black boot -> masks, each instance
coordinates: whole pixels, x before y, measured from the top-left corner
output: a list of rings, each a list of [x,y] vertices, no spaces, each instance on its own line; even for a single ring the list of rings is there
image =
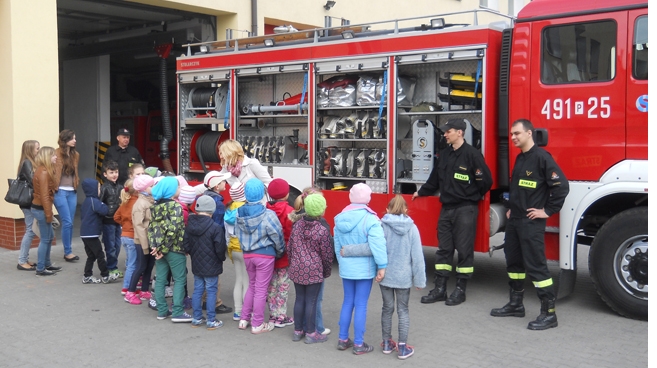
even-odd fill
[[[541,312],[539,316],[533,321],[529,322],[527,328],[531,330],[543,330],[559,326],[558,324],[555,307],[555,299],[541,298]]]
[[[510,291],[510,301],[506,305],[501,308],[495,308],[490,311],[491,316],[502,317],[512,316],[519,317],[525,317],[525,309],[523,303],[523,298],[524,290],[516,291],[511,288]]]
[[[459,278],[457,281],[456,287],[449,297],[446,301],[445,304],[449,306],[453,306],[458,305],[466,301],[466,291],[467,279]]]
[[[435,288],[430,291],[429,295],[421,297],[421,303],[425,303],[425,304],[438,302],[439,301],[444,301],[446,298],[446,283],[449,278],[436,275],[434,280],[435,284]]]

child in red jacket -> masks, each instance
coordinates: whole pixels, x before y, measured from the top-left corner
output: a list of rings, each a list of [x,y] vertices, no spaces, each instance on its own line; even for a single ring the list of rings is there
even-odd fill
[[[294,324],[294,320],[286,315],[287,311],[287,302],[290,285],[290,280],[288,276],[288,268],[289,264],[287,252],[284,252],[282,256],[275,261],[274,268],[274,274],[269,285],[267,301],[270,311],[270,320],[275,326],[280,328]],[[289,241],[293,223],[287,215],[295,210],[287,202],[289,195],[289,184],[283,179],[278,178],[271,181],[267,189],[270,200],[267,204],[266,208],[275,212],[282,225],[285,244]]]

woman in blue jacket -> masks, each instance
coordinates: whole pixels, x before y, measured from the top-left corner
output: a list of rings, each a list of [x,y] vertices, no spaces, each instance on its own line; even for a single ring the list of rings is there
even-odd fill
[[[338,350],[345,350],[353,346],[353,353],[358,355],[370,352],[374,349],[363,341],[366,323],[367,305],[374,278],[378,283],[384,278],[387,261],[386,244],[382,227],[379,219],[375,212],[367,206],[371,198],[371,188],[365,184],[359,183],[351,188],[349,197],[351,203],[339,214],[334,218],[334,244],[339,266],[339,272],[343,282],[344,298],[339,320],[340,329],[338,345]],[[343,246],[369,244],[372,256],[350,257],[342,257],[339,252]],[[349,329],[353,315],[354,322],[354,341],[349,340]]]

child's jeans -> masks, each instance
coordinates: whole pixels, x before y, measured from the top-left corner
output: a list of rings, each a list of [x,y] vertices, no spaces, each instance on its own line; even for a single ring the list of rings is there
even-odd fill
[[[272,279],[275,259],[274,257],[249,257],[245,255],[245,263],[249,279],[249,285],[244,300],[241,319],[247,321],[251,320],[251,325],[255,327],[262,325],[264,318],[264,311],[266,303],[268,285]]]
[[[288,274],[288,267],[275,269],[270,283],[268,287],[268,293],[267,302],[269,307],[271,319],[282,318],[287,317],[287,307],[288,295],[291,283]]]
[[[202,296],[205,290],[207,293],[207,300],[215,300],[218,287],[218,276],[205,277],[194,275],[194,289],[192,298],[193,316],[194,320],[199,320],[203,317],[202,306]],[[216,316],[215,307],[212,303],[206,303],[206,309],[207,321],[210,322],[214,321]]]
[[[324,286],[324,282],[321,282],[319,292],[317,298],[316,309],[315,330],[320,333],[323,333],[325,330],[324,323],[323,325],[322,305]],[[304,317],[303,324],[303,329],[305,332],[307,325],[306,321]]]
[[[395,296],[396,298],[398,321],[398,330],[399,334],[398,339],[398,343],[406,343],[407,341],[410,322],[408,305],[410,294],[410,288],[405,289],[391,288],[380,285],[381,292],[383,300],[382,315],[381,314],[382,334],[383,340],[387,340],[392,338],[391,332],[392,326],[392,317],[394,310]]]
[[[315,321],[316,316],[317,296],[322,283],[316,283],[308,285],[294,284],[296,293],[296,297],[294,307],[295,330],[298,331],[304,330],[308,334],[314,333],[317,331]],[[304,327],[303,323],[304,319],[309,322]]]
[[[135,246],[134,239],[129,237],[121,237],[121,244],[125,247],[126,255],[126,271],[124,275],[123,288],[128,289],[130,285],[131,278],[136,269],[137,265],[137,259],[136,250]],[[139,252],[142,251],[140,246]]]
[[[110,271],[118,269],[118,257],[120,252],[121,238],[121,227],[117,224],[103,224],[103,230],[102,239],[105,247],[105,251],[107,259],[107,266]]]
[[[173,292],[173,305],[172,316],[179,316],[184,313],[183,304],[186,282],[186,257],[184,254],[171,251],[156,261],[156,270],[157,276],[155,286],[155,299],[157,304],[158,316],[166,316],[168,311],[168,305],[165,298],[165,286],[169,273],[172,274],[174,283]],[[144,283],[149,281],[143,280]]]
[[[339,334],[339,339],[346,340],[349,336],[349,330],[351,323],[353,313],[354,327],[354,345],[363,345],[366,323],[367,305],[373,281],[373,279],[364,279],[360,280],[342,279],[343,283],[344,298],[341,310],[339,324],[340,329]]]

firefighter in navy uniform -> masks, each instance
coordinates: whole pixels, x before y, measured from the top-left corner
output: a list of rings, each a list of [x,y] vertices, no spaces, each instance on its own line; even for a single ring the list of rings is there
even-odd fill
[[[122,128],[117,131],[116,138],[118,144],[110,146],[107,150],[103,161],[103,165],[110,160],[117,162],[119,166],[119,175],[117,182],[121,187],[129,177],[128,170],[130,166],[135,163],[145,164],[137,148],[129,145],[131,133],[128,129]]]
[[[548,217],[559,212],[569,191],[568,181],[562,171],[548,152],[536,145],[533,139],[534,128],[530,120],[520,119],[513,123],[511,131],[512,143],[522,151],[517,157],[512,173],[507,214],[509,219],[506,228],[504,253],[505,252],[510,289],[510,301],[504,307],[491,309],[491,315],[501,317],[511,316],[525,317],[525,310],[523,305],[524,281],[527,274],[533,282],[541,303],[541,311],[539,316],[527,325],[529,330],[544,330],[558,325],[555,309],[556,297],[552,279],[548,269],[545,255],[544,234]]]
[[[433,303],[444,300],[446,305],[458,305],[466,300],[466,285],[473,272],[474,244],[476,232],[479,202],[492,186],[492,177],[481,153],[465,141],[463,136],[467,126],[463,119],[450,119],[441,129],[449,146],[442,150],[428,180],[411,198],[433,195],[439,188],[442,207],[438,223],[438,235],[439,247],[436,253],[434,282],[436,287],[420,299],[422,303]],[[446,295],[446,284],[452,270],[454,250],[458,251],[458,263],[456,269],[457,286],[447,299]]]

